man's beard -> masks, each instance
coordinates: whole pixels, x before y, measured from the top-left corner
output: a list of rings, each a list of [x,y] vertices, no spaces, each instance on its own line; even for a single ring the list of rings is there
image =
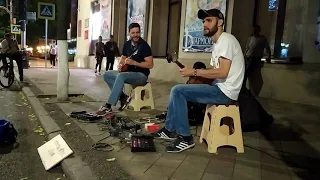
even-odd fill
[[[216,26],[211,29],[208,30],[210,31],[206,33],[206,31],[204,31],[204,36],[209,37],[211,37],[215,35],[218,30],[218,27]]]

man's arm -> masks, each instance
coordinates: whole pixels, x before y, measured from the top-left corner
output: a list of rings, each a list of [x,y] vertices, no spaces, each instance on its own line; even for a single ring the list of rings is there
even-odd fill
[[[8,42],[4,40],[1,42],[2,49],[1,47],[1,52],[6,53],[9,49]]]
[[[138,63],[140,62],[135,62],[134,64],[135,66],[147,69],[152,69],[154,65],[153,61],[153,57],[151,56],[146,57],[144,58],[145,62],[142,62]]]
[[[197,69],[197,76],[198,76],[210,79],[225,79],[228,75],[231,65],[232,61],[229,59],[222,57],[220,57],[219,60],[219,68],[213,69]]]
[[[247,40],[246,44],[245,49],[244,55],[246,56],[247,54],[248,49],[249,51],[249,44],[251,39],[251,35]]]

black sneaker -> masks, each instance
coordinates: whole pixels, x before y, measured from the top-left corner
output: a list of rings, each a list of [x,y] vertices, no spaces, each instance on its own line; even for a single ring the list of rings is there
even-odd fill
[[[167,147],[166,148],[166,152],[171,153],[179,153],[188,149],[190,149],[194,147],[195,145],[195,143],[192,136],[185,138],[187,137],[178,136],[178,137],[172,144]]]
[[[124,97],[120,99],[119,98],[120,104],[120,108],[117,110],[121,111],[125,109],[129,104],[131,100],[131,97],[126,95],[124,95]]]
[[[158,131],[158,132],[150,134],[156,139],[160,139],[169,140],[175,140],[176,138],[176,137],[175,133],[168,131],[164,126],[163,128]]]

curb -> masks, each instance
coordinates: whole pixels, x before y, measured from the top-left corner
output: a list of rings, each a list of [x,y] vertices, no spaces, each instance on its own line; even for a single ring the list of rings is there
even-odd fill
[[[61,134],[61,129],[56,123],[50,116],[49,114],[42,105],[41,103],[36,97],[29,87],[22,87],[22,91],[23,93],[26,97],[32,108],[35,113],[36,116],[39,120],[44,130],[48,136],[49,141],[50,140],[56,136],[60,134],[63,138],[63,134]],[[86,163],[82,161],[81,157],[76,155],[74,152],[73,154],[65,159],[61,162],[62,169],[67,178],[71,180],[98,180],[98,177],[92,172],[90,168]],[[14,69],[15,73],[15,78],[18,79],[18,77],[16,69]]]

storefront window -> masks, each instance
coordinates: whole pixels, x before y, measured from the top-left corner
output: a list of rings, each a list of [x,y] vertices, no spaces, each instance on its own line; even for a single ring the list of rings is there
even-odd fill
[[[130,38],[129,34],[128,33],[128,28],[131,23],[139,23],[141,28],[141,37],[144,38],[145,38],[146,16],[146,7],[147,3],[146,0],[128,0],[128,4],[127,23],[127,27],[126,36],[128,41]]]
[[[268,6],[269,11],[273,11],[276,10],[277,6],[277,0],[269,0],[269,8]]]
[[[186,13],[184,29],[183,47],[183,51],[186,52],[211,52],[212,48],[212,41],[210,38],[203,36],[203,24],[201,20],[197,18],[197,13],[199,9],[209,9],[216,8],[221,10],[225,17],[227,5],[227,0],[188,0],[187,2],[186,9]]]
[[[94,54],[95,48],[95,44],[98,40],[99,36],[102,36],[103,41],[108,41],[110,37],[111,27],[111,16],[112,0],[98,0],[91,3],[91,5],[92,13],[90,19],[90,36],[88,37],[91,37],[90,42],[90,46],[89,53],[90,55]]]

